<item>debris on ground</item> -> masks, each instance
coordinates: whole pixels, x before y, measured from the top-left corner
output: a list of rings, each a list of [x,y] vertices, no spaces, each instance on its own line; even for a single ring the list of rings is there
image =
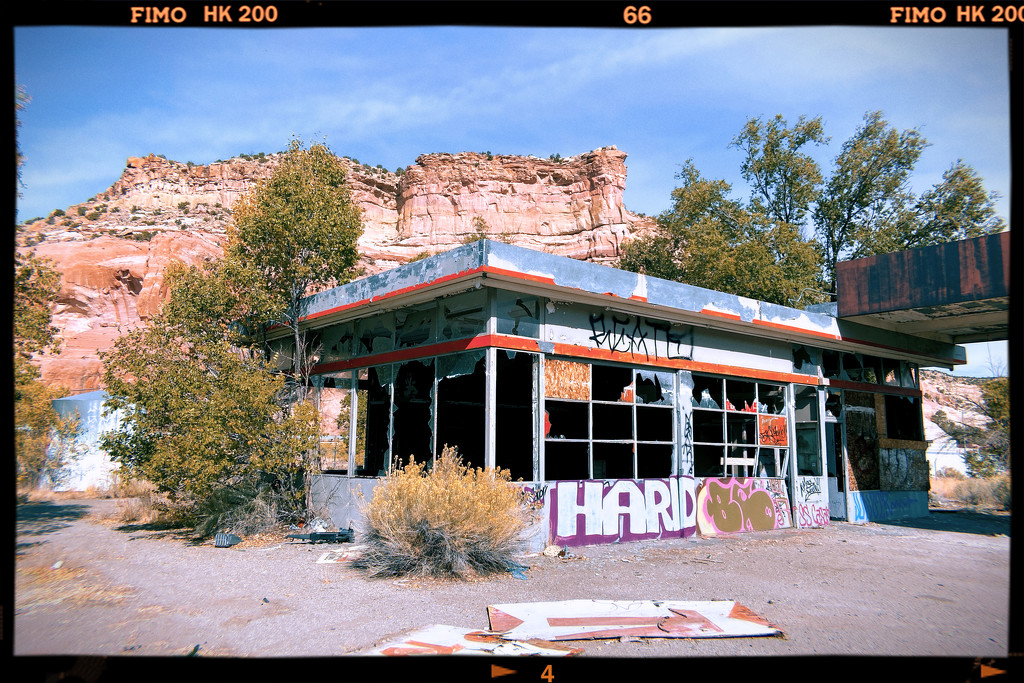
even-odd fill
[[[509,566],[509,571],[513,577],[518,579],[527,580],[526,571],[529,567],[519,564],[513,564]]]
[[[316,531],[305,534],[292,534],[286,535],[286,539],[304,540],[313,543],[351,543],[354,539],[354,531],[351,529],[338,531]]]
[[[242,538],[236,535],[227,533],[217,533],[215,536],[215,547],[221,548],[230,547],[236,545],[242,541]]]
[[[727,600],[701,601],[660,601],[567,600],[563,601],[491,605],[487,607],[491,630],[502,634],[504,638],[519,640],[538,639],[549,641],[632,637],[655,638],[699,638],[783,635],[782,631],[741,604]]]
[[[365,549],[365,545],[354,545],[343,549],[333,550],[329,550],[318,558],[316,563],[338,563],[349,562],[361,557]]]
[[[563,557],[567,555],[568,551],[567,547],[561,547],[557,545],[548,545],[543,551],[543,555],[550,557]]]
[[[425,655],[486,655],[509,656],[571,656],[583,653],[580,649],[539,640],[508,640],[495,633],[444,625],[433,625],[412,632],[398,639],[388,642],[369,652],[370,655],[396,656]]]

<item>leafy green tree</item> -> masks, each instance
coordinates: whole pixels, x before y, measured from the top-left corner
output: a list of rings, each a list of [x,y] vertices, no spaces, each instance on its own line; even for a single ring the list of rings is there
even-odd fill
[[[659,216],[656,233],[627,243],[620,264],[624,268],[783,304],[793,304],[810,290],[835,291],[835,267],[840,260],[928,245],[999,231],[1006,225],[995,213],[995,194],[986,193],[980,176],[960,159],[937,185],[917,198],[911,191],[908,180],[927,142],[917,129],[896,131],[878,111],[867,113],[853,136],[844,142],[827,179],[807,149],[828,143],[821,118],[800,117],[792,126],[782,117],[749,119],[730,145],[745,154],[739,171],[752,190],[747,203],[730,198],[731,187],[723,181],[704,179],[690,160],[677,176],[684,182],[672,192],[673,208]],[[803,238],[813,233],[816,242]]]
[[[634,240],[624,247],[619,266],[625,269],[782,304],[789,304],[803,289],[816,287],[819,258],[813,242],[802,237],[797,226],[774,214],[798,211],[793,205],[768,208],[769,201],[755,201],[746,207],[728,196],[732,186],[721,180],[714,181],[703,178],[690,159],[677,175],[683,184],[672,192],[673,207],[658,217],[658,229],[655,234]]]
[[[111,350],[101,354],[104,364],[104,383],[110,396],[106,409],[120,409],[126,416],[121,429],[103,436],[103,446],[131,476],[148,479],[177,502],[198,507],[225,490],[254,492],[260,480],[272,481],[283,490],[285,514],[299,514],[304,494],[301,481],[305,453],[318,434],[316,414],[308,405],[291,406],[283,377],[271,371],[261,354],[235,346],[238,337],[231,324],[234,295],[226,288],[222,273],[208,269],[177,267],[169,272],[170,300],[148,327],[130,332],[119,339]]]
[[[864,233],[855,252],[857,256],[891,252],[903,249],[921,247],[970,238],[1001,231],[1006,228],[1004,220],[996,214],[995,203],[999,193],[987,193],[982,180],[975,170],[960,159],[943,174],[943,179],[919,198],[909,214],[889,227]]]
[[[360,212],[344,183],[346,174],[345,166],[325,145],[317,144],[306,149],[295,139],[271,177],[261,182],[233,206],[234,223],[229,226],[229,240],[225,252],[226,275],[237,283],[244,283],[247,293],[260,301],[263,314],[265,322],[285,325],[292,333],[294,372],[298,396],[304,398],[313,353],[299,324],[301,299],[314,291],[346,282],[355,275],[358,258],[357,241],[362,231]]]
[[[864,122],[843,145],[835,161],[833,171],[818,200],[814,213],[815,233],[819,240],[824,256],[826,285],[829,291],[835,291],[835,268],[838,261],[845,258],[869,255],[869,246],[878,233],[887,234],[904,230],[907,223],[914,220],[913,197],[908,186],[908,180],[921,153],[928,143],[918,130],[912,129],[900,132],[890,126],[879,110],[865,115]]]

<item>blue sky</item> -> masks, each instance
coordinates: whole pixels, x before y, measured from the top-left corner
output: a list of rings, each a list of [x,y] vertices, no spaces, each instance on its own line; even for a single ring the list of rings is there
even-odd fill
[[[919,161],[912,188],[919,193],[931,187],[958,157],[975,167],[990,190],[1000,192],[999,211],[1008,219],[1010,186],[1007,32],[993,29],[872,27],[617,29],[443,27],[277,29],[17,27],[14,32],[16,78],[33,99],[21,115],[20,141],[26,160],[18,220],[44,215],[102,192],[121,175],[126,158],[150,153],[201,164],[239,154],[283,150],[292,136],[325,140],[335,152],[393,170],[428,152],[490,151],[497,154],[572,156],[611,143],[628,154],[626,207],[653,216],[668,208],[678,165],[691,157],[705,176],[729,180],[738,198],[748,194],[739,173],[741,154],[727,145],[749,117],[783,115],[792,123],[801,115],[822,116],[832,144],[814,151],[826,172],[844,140],[851,136],[867,111],[880,109],[900,129],[917,127],[931,143]],[[988,351],[971,346],[966,374],[987,374]],[[1005,364],[1005,344],[998,344],[993,362]]]

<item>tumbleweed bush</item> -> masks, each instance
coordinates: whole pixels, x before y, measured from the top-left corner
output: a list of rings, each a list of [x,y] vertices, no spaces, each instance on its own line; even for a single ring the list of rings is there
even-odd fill
[[[511,482],[508,470],[472,469],[463,464],[455,449],[446,446],[429,471],[425,463],[413,461],[401,468],[393,468],[375,489],[371,500],[364,508],[366,530],[362,539],[367,549],[354,565],[368,571],[371,576],[415,575],[466,578],[472,575],[508,571],[518,564],[514,558],[522,547],[522,534],[530,520],[522,489]]]

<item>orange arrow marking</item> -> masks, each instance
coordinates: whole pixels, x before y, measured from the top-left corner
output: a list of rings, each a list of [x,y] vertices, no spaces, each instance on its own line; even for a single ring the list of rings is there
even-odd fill
[[[517,673],[517,671],[509,669],[499,666],[492,664],[491,667],[491,677],[494,678],[511,674]]]

